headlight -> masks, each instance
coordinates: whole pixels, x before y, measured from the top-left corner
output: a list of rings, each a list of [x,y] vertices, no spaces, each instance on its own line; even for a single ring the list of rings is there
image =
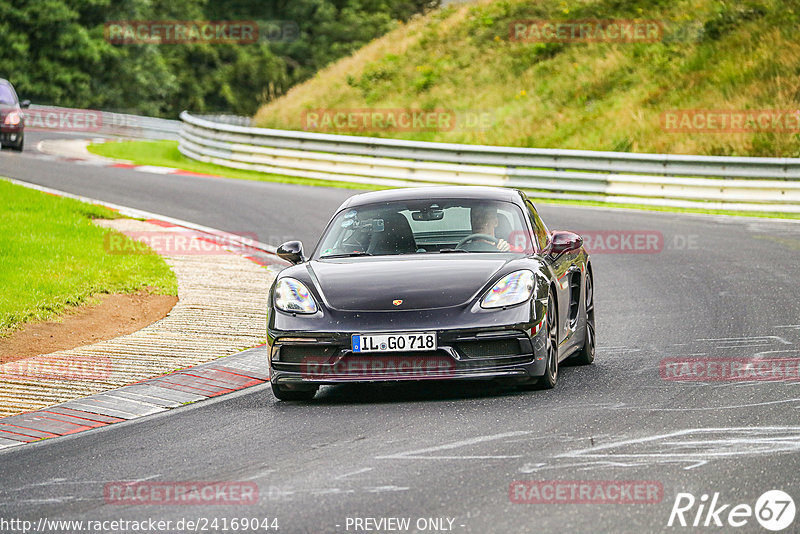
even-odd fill
[[[296,313],[311,314],[317,312],[317,306],[307,287],[301,282],[292,278],[285,278],[279,281],[274,293],[274,301],[277,308],[285,312]]]
[[[532,271],[528,270],[520,270],[509,274],[498,281],[485,295],[482,299],[481,304],[482,308],[496,308],[514,305],[527,301],[532,295],[534,288],[534,275]]]
[[[6,125],[17,125],[21,122],[21,117],[20,113],[16,111],[12,111],[5,116],[4,123]]]

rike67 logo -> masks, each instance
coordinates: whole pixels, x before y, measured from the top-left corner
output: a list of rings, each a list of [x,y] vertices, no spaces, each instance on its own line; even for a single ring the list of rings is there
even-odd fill
[[[764,528],[771,531],[782,531],[794,523],[796,511],[795,503],[790,495],[780,490],[770,490],[761,495],[756,501],[754,506],[744,503],[734,505],[729,503],[724,503],[717,491],[710,497],[705,493],[698,499],[690,493],[678,493],[672,507],[667,526],[696,527],[741,527],[747,525],[755,517],[756,521]]]

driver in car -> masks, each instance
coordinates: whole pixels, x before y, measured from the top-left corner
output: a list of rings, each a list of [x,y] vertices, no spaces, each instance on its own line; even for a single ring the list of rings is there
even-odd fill
[[[498,212],[496,206],[490,205],[479,205],[470,209],[470,217],[473,234],[480,234],[463,247],[468,250],[485,251],[490,251],[495,249],[504,252],[511,250],[508,242],[495,236],[495,231],[499,223]]]

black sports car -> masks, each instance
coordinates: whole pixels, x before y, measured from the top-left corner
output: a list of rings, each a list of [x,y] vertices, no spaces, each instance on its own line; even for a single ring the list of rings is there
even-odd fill
[[[29,107],[31,101],[25,100],[20,102],[12,84],[4,79],[0,78],[0,147],[10,147],[15,150],[22,151],[24,146],[24,134],[25,118],[22,109]]]
[[[559,363],[568,357],[578,364],[591,364],[596,350],[592,268],[580,236],[570,232],[549,232],[531,202],[522,191],[501,188],[443,186],[369,192],[351,197],[338,209],[308,260],[299,241],[285,242],[276,253],[293,264],[279,273],[270,291],[268,327],[270,381],[275,397],[284,400],[311,400],[321,384],[432,379],[502,379],[526,388],[553,388],[557,382]]]

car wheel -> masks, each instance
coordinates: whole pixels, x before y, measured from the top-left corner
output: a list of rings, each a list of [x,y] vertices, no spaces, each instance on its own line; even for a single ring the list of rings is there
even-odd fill
[[[11,145],[11,148],[16,151],[22,151],[24,146],[24,135],[22,138],[21,136],[19,142],[15,145]]]
[[[307,401],[313,399],[318,389],[317,387],[310,389],[299,389],[301,390],[288,389],[282,386],[272,383],[271,385],[274,396],[282,401]]]
[[[520,386],[523,390],[542,389],[551,389],[555,387],[558,377],[558,324],[556,303],[551,289],[548,296],[548,302],[546,316],[546,329],[547,333],[546,350],[546,362],[545,373],[534,382]]]
[[[585,301],[586,316],[585,333],[585,340],[584,345],[575,357],[571,358],[576,365],[588,365],[593,363],[595,356],[596,345],[595,322],[594,303],[593,284],[592,275],[588,272],[586,278]]]

